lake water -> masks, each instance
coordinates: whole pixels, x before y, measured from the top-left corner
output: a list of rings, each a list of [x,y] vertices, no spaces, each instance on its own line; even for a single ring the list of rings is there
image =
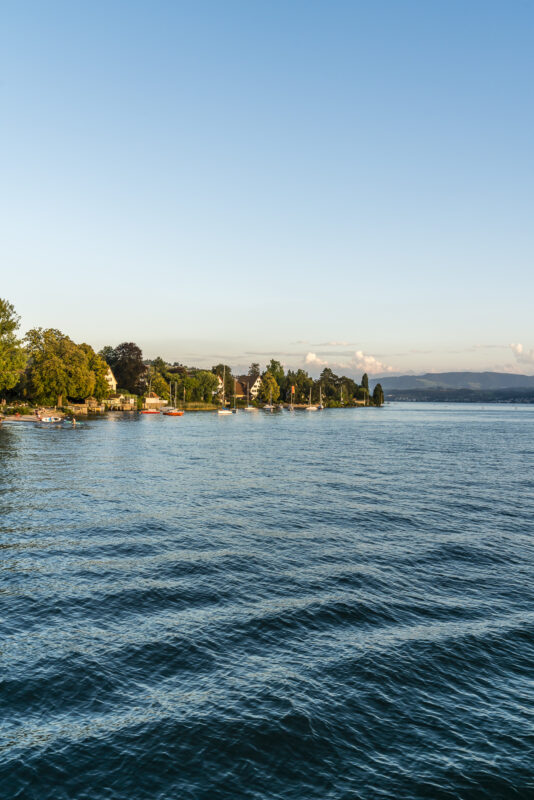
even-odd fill
[[[534,798],[534,407],[393,404],[381,409],[332,410],[314,414],[188,414],[181,418],[147,417],[99,419],[76,429],[40,429],[31,424],[5,425],[0,431],[0,798],[32,800],[344,800],[386,798]]]

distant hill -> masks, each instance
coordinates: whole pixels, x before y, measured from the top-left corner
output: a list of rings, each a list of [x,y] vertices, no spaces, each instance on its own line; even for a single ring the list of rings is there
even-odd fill
[[[534,376],[518,374],[493,372],[446,372],[442,373],[429,373],[421,375],[387,376],[369,381],[371,389],[380,381],[385,393],[409,390],[460,389],[466,389],[475,391],[486,390],[519,389],[534,389]]]

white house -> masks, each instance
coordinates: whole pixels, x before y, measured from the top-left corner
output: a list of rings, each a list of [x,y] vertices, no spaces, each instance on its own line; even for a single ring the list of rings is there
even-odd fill
[[[105,379],[108,384],[110,388],[110,392],[112,395],[116,395],[117,382],[110,367],[108,366],[107,372],[105,376]]]
[[[145,398],[143,404],[143,408],[147,410],[153,409],[157,410],[161,409],[165,404],[166,406],[166,401],[159,397],[155,392],[151,391]]]
[[[253,377],[245,375],[243,376],[238,376],[237,381],[243,386],[244,395],[246,395],[247,385],[248,387],[249,394],[252,399],[256,399],[260,390],[261,384],[261,376]]]

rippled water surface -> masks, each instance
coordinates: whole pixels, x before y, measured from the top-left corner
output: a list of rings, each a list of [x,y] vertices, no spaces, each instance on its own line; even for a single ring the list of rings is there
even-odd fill
[[[183,417],[107,418],[76,429],[42,429],[20,423],[0,429],[0,797],[36,800],[182,800],[410,798],[534,798],[534,407],[404,405],[373,409],[333,410],[317,414],[189,414]]]

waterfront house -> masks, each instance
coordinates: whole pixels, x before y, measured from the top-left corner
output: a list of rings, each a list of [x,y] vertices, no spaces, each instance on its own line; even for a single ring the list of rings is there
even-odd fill
[[[237,399],[240,399],[246,397],[247,391],[247,385],[239,379],[235,379],[235,395]]]
[[[110,395],[115,395],[117,388],[117,382],[113,373],[110,367],[108,365],[106,376],[105,374],[105,379],[110,389]]]
[[[248,388],[250,398],[254,400],[256,399],[259,393],[261,385],[261,376],[254,377],[246,375],[236,377],[236,381],[240,386],[239,390],[236,387],[236,397],[246,397]],[[237,391],[243,392],[240,395]]]
[[[126,395],[122,394],[120,395],[114,395],[106,399],[106,405],[110,410],[133,411],[137,408],[137,398],[133,395]]]
[[[88,412],[101,412],[105,410],[104,404],[93,397],[89,397],[85,399],[85,404],[87,408]]]
[[[143,400],[143,410],[159,410],[166,405],[166,401],[159,397],[156,393],[151,391]]]

